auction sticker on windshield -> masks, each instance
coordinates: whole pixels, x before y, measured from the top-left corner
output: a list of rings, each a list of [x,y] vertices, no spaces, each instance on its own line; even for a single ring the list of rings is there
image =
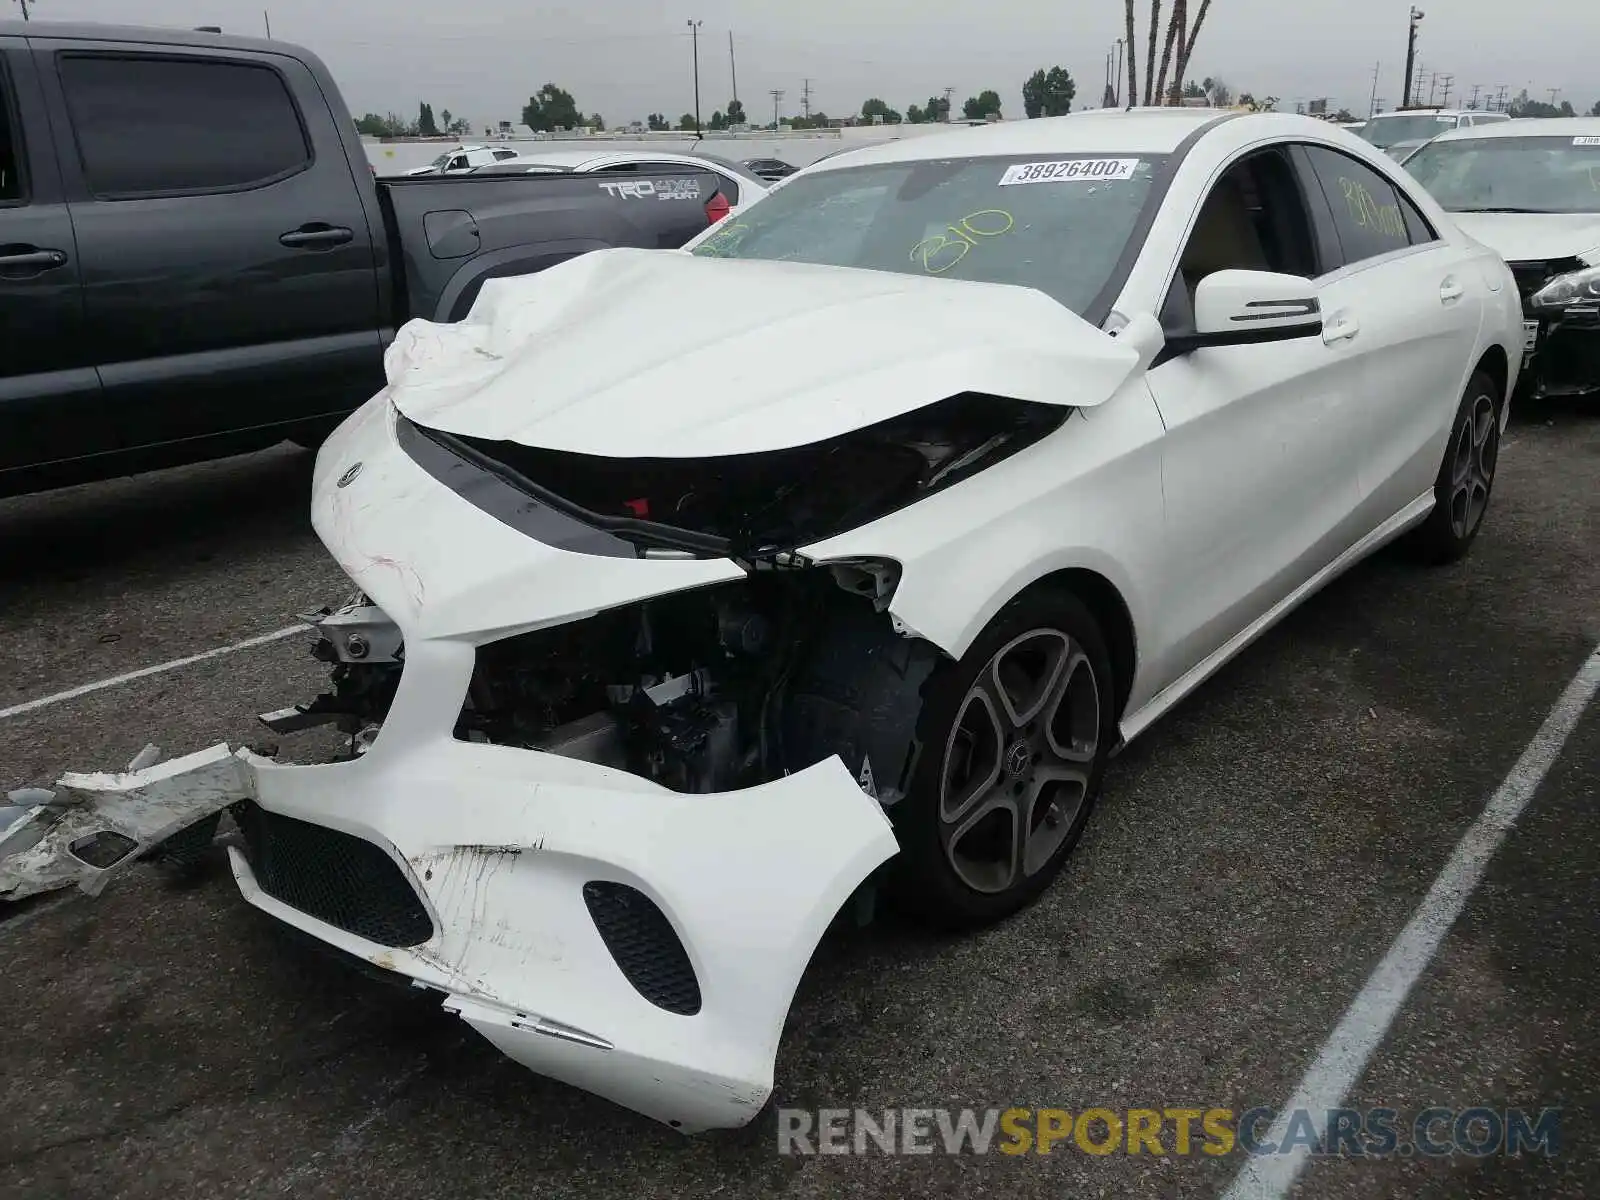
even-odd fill
[[[1600,136],[1588,135],[1590,136],[1576,136],[1573,140],[1573,145],[1578,146],[1600,146]]]
[[[1110,181],[1131,179],[1139,164],[1136,158],[1078,159],[1013,164],[1007,168],[999,182],[999,186],[1076,181]]]

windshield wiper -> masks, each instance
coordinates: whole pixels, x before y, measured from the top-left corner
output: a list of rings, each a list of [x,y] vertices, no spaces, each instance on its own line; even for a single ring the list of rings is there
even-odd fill
[[[1498,213],[1521,214],[1552,215],[1549,210],[1545,210],[1522,207],[1495,207],[1472,207],[1449,210],[1458,213]]]

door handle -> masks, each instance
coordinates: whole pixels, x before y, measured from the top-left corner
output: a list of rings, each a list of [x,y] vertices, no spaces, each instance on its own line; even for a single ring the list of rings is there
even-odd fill
[[[1450,303],[1461,298],[1465,293],[1465,288],[1453,278],[1448,278],[1441,284],[1439,294],[1442,303]]]
[[[27,273],[38,273],[65,265],[68,260],[67,255],[62,251],[31,246],[19,246],[13,245],[0,247],[0,272],[20,271]]]
[[[336,227],[318,223],[304,226],[298,229],[282,234],[279,239],[281,244],[290,248],[308,248],[315,249],[326,248],[347,243],[353,239],[353,231],[345,227]]]
[[[1339,341],[1353,339],[1359,332],[1359,323],[1354,316],[1347,314],[1338,314],[1325,321],[1323,332],[1324,343],[1331,345]]]

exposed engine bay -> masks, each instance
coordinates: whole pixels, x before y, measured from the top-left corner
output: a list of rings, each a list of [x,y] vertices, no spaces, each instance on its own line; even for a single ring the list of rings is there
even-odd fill
[[[902,797],[915,760],[920,690],[941,655],[931,644],[897,633],[885,608],[895,582],[893,565],[873,562],[754,574],[744,580],[667,594],[482,646],[453,732],[456,739],[543,751],[625,770],[683,794],[728,791],[772,781],[838,753],[867,792],[887,805]],[[279,733],[331,722],[351,737],[350,755],[362,755],[375,739],[398,687],[405,653],[395,630],[386,653],[366,598],[359,595],[340,611],[309,619],[321,636],[312,653],[333,664],[331,689],[309,704],[261,718]]]

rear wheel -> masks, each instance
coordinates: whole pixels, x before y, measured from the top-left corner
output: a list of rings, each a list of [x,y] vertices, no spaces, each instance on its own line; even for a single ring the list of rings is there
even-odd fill
[[[946,927],[974,927],[998,921],[1032,902],[1056,877],[1087,822],[1114,737],[1113,682],[1103,635],[1086,606],[1071,594],[1041,590],[1024,594],[1003,610],[960,662],[951,665],[929,682],[918,732],[923,750],[906,797],[891,810],[902,848],[890,872],[890,898],[911,915]]]
[[[1452,426],[1449,442],[1434,485],[1435,505],[1427,520],[1413,533],[1412,544],[1424,561],[1441,564],[1459,560],[1467,553],[1480,530],[1487,512],[1497,468],[1500,433],[1500,405],[1496,385],[1489,375],[1479,370],[1472,376]]]

